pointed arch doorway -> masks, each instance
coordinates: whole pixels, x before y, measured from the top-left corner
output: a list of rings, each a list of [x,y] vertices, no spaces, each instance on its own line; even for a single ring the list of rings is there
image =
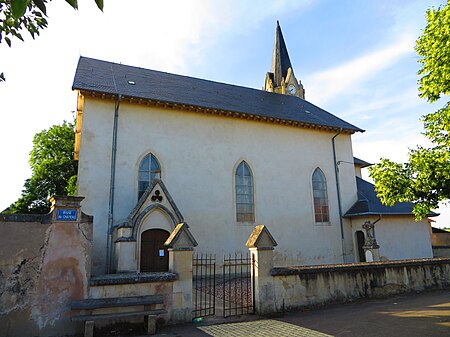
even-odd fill
[[[168,271],[169,262],[167,249],[164,244],[170,234],[168,231],[161,229],[150,229],[145,231],[141,235],[141,245],[140,268],[140,272],[163,272]]]

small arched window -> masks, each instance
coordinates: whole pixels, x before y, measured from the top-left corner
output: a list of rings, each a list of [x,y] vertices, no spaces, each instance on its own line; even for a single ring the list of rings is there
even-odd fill
[[[235,177],[236,205],[236,214],[237,222],[253,222],[255,218],[254,213],[254,206],[253,183],[253,179],[252,174],[250,168],[246,162],[242,161],[238,166],[236,170]]]
[[[154,179],[161,179],[161,170],[159,162],[153,154],[149,153],[142,160],[139,167],[138,194],[138,199],[139,199]]]
[[[314,203],[315,223],[329,223],[329,212],[327,190],[327,185],[325,176],[320,168],[316,168],[313,174],[312,178],[313,194]]]

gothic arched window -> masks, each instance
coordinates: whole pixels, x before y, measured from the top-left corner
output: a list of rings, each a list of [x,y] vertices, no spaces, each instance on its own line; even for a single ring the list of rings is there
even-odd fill
[[[316,168],[313,174],[312,179],[313,195],[314,205],[315,223],[329,223],[329,212],[327,190],[327,185],[325,176],[320,168]]]
[[[161,179],[161,170],[159,162],[153,154],[149,153],[142,160],[139,166],[138,190],[138,199],[139,199],[154,179]]]
[[[254,201],[253,178],[252,173],[248,164],[243,160],[238,166],[236,170],[235,177],[236,206],[236,216],[237,222],[252,222],[255,220],[254,209]]]

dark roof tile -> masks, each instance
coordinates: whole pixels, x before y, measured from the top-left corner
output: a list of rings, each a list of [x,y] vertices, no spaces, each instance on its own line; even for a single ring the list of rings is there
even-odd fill
[[[281,120],[322,127],[341,129],[351,132],[365,131],[353,125],[304,100],[294,96],[284,95],[243,87],[173,74],[130,66],[84,57],[80,57],[72,88],[77,90],[102,94],[121,95],[127,97],[192,106],[209,109],[214,109]]]
[[[358,201],[345,213],[344,217],[350,217],[372,215],[413,215],[412,211],[415,204],[407,202],[401,202],[397,203],[393,206],[387,206],[382,204],[376,193],[374,185],[356,176],[356,178],[358,197]],[[439,214],[432,212],[427,216],[436,216]]]
[[[373,164],[367,162],[356,157],[354,157],[354,164],[360,166],[362,168],[367,167],[373,165]]]

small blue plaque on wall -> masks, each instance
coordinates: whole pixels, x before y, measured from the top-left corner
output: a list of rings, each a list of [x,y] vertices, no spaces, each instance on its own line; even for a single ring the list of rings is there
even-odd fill
[[[77,219],[77,210],[73,209],[58,209],[57,212],[57,221],[76,221]]]

